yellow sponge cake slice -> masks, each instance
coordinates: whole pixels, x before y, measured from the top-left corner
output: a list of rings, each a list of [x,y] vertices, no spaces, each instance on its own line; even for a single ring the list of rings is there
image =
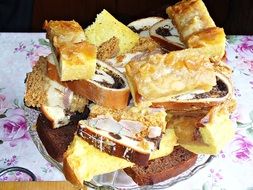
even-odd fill
[[[218,154],[227,143],[233,138],[234,134],[234,129],[232,125],[232,121],[229,118],[229,114],[227,110],[221,106],[219,106],[211,109],[207,115],[203,117],[187,117],[183,116],[175,117],[173,116],[168,122],[168,126],[173,127],[175,131],[176,136],[178,137],[178,144],[188,150],[197,154]]]
[[[124,53],[130,50],[134,47],[134,45],[138,43],[139,37],[139,36],[126,26],[113,17],[110,13],[105,10],[104,10],[99,14],[98,14],[95,22],[87,28],[85,30],[85,34],[87,38],[87,42],[88,41],[98,47],[104,42],[107,41],[113,37],[115,37],[119,39],[120,54]]]

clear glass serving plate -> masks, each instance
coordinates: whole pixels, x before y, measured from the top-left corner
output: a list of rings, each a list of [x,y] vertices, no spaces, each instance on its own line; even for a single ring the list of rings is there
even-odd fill
[[[156,184],[147,186],[138,186],[123,170],[119,170],[114,172],[94,177],[92,181],[88,182],[84,181],[84,185],[85,185],[91,188],[98,189],[136,189],[164,189],[172,186],[178,183],[188,179],[198,172],[198,171],[202,169],[212,161],[216,157],[212,155],[211,156],[207,155],[198,155],[198,158],[194,166],[177,176]],[[39,137],[35,127],[33,126],[36,122],[39,112],[33,109],[25,108],[25,111],[30,134],[37,148],[44,158],[49,162],[55,166],[58,170],[62,172],[62,163],[59,163],[49,156]]]

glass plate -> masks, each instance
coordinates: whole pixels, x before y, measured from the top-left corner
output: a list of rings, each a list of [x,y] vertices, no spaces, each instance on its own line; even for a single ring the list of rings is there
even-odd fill
[[[188,179],[199,171],[212,161],[215,156],[211,155],[198,155],[197,161],[196,161],[195,165],[186,171],[175,177],[169,179],[165,181],[152,185],[139,187],[139,186],[135,184],[133,180],[122,170],[94,177],[91,182],[84,182],[84,186],[85,185],[91,188],[98,189],[162,189],[170,187],[177,183]],[[25,108],[26,117],[29,129],[32,139],[36,146],[39,151],[46,160],[55,166],[58,170],[62,172],[62,163],[59,163],[49,156],[38,135],[35,127],[33,126],[36,122],[39,112],[33,109]]]

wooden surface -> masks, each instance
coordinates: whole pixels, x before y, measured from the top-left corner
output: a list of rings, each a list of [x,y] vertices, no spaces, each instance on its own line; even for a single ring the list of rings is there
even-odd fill
[[[0,182],[0,189],[3,190],[40,190],[79,190],[79,188],[76,188],[66,181],[59,181],[57,182]]]

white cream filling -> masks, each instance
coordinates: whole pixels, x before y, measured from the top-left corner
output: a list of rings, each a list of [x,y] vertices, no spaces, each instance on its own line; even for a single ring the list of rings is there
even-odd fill
[[[73,99],[73,97],[74,93],[65,87],[56,82],[52,80],[48,79],[48,85],[49,85],[47,93],[47,106],[52,107],[60,107],[63,109],[69,109],[70,106]]]
[[[145,129],[145,128],[142,123],[141,123],[137,121],[125,120],[121,120],[118,122],[111,117],[110,117],[102,115],[88,120],[87,119],[87,123],[88,125],[104,131],[110,132],[123,136],[131,137],[132,138],[136,138],[137,133],[138,134]]]
[[[51,119],[53,123],[53,128],[57,128],[65,125],[69,123],[70,117],[71,116],[66,116],[64,109],[60,107],[54,107],[44,106],[44,110],[46,113]]]
[[[160,127],[156,126],[151,126],[150,128],[149,126],[148,133],[148,137],[151,138],[155,138],[160,136],[162,131]]]
[[[206,92],[203,90],[196,90],[193,92],[188,94],[184,94],[177,97],[176,99],[181,100],[187,100],[194,99],[196,95],[201,94]]]
[[[89,122],[83,120],[79,122],[81,128],[86,128],[91,131],[97,134],[102,137],[104,137],[114,142],[138,151],[139,152],[147,153],[151,153],[155,148],[154,148],[155,146],[153,142],[148,141],[144,139],[143,140],[147,146],[143,147],[140,143],[141,142],[123,135],[120,135],[120,139],[117,139],[111,136],[109,132],[114,133],[114,131],[118,131],[118,129],[112,129],[113,128],[118,125],[111,126],[111,130],[110,128],[111,131],[106,131],[108,130],[108,126],[107,125],[107,130],[104,130],[104,128],[101,130],[95,129],[97,128],[91,127],[89,126]],[[103,148],[101,145],[100,150],[103,150]],[[97,139],[101,141],[102,141],[102,138]],[[98,128],[99,128],[97,124],[96,126]],[[114,134],[118,134],[118,135],[120,134],[116,133]],[[87,132],[86,135],[88,135]],[[92,136],[89,137],[92,138]]]
[[[113,78],[105,72],[106,71],[96,69],[97,74],[95,74],[92,78],[92,80],[98,82],[102,82],[106,81],[106,83],[110,84],[114,84],[115,82]]]

